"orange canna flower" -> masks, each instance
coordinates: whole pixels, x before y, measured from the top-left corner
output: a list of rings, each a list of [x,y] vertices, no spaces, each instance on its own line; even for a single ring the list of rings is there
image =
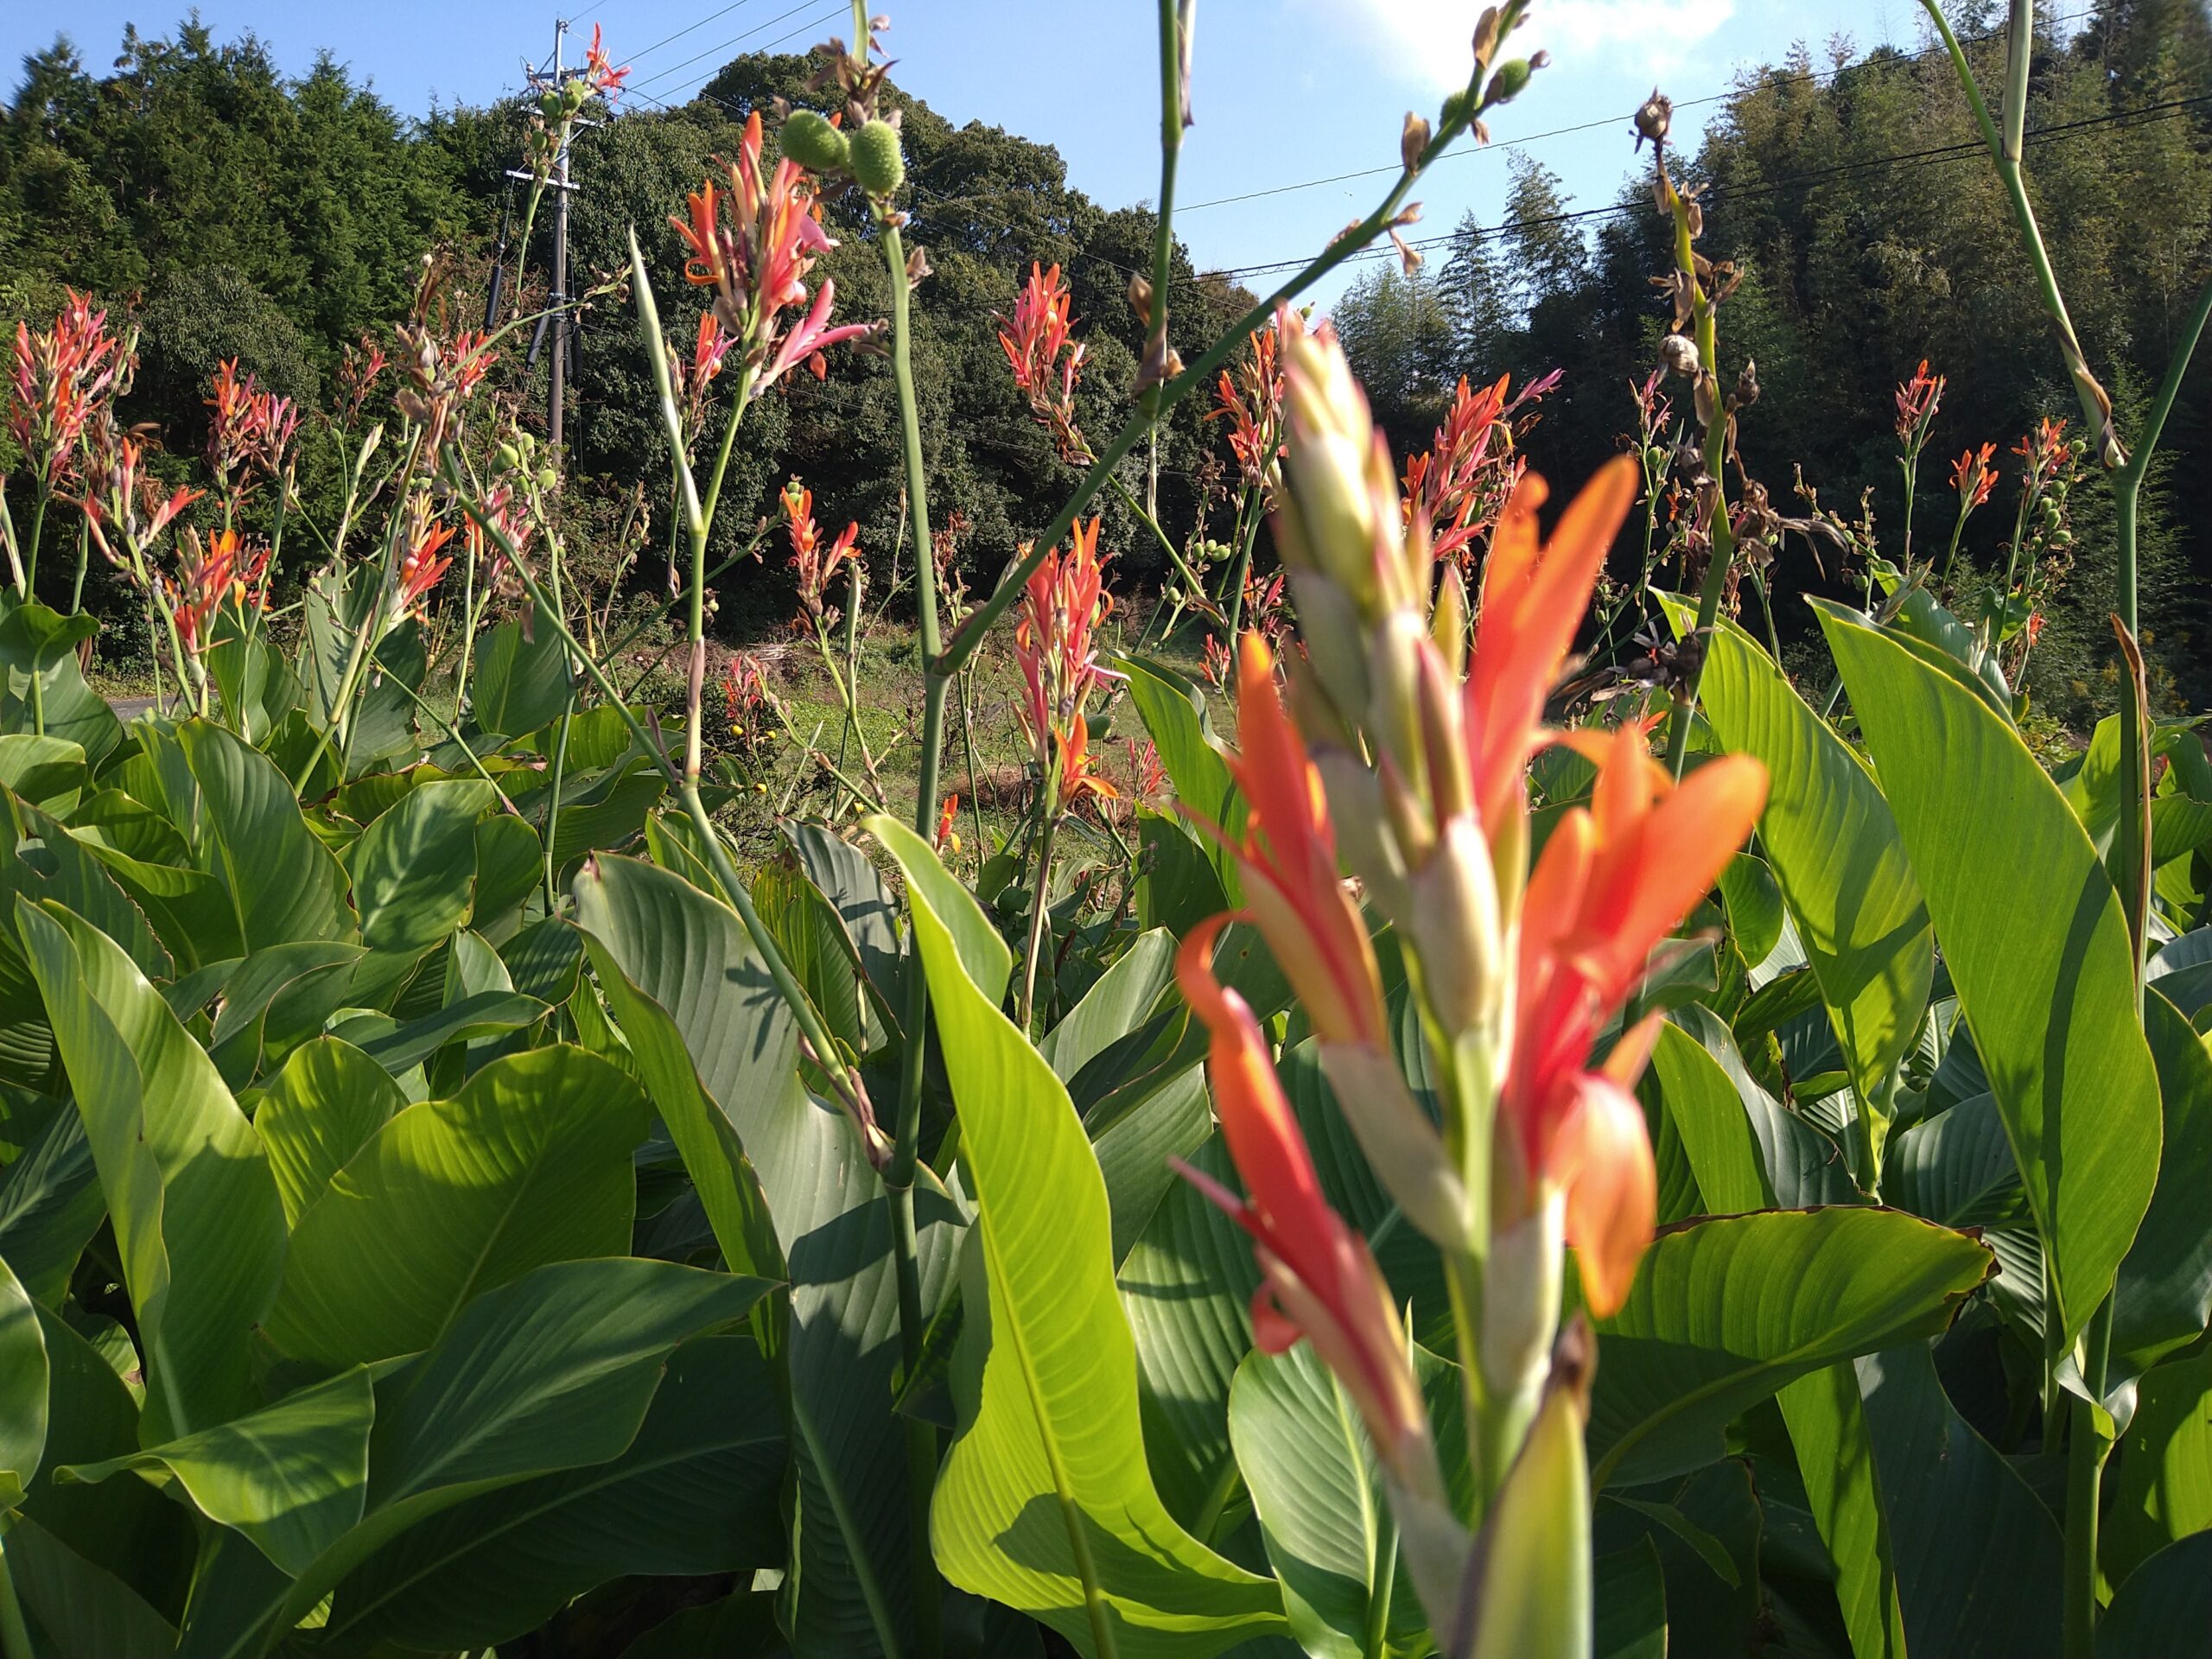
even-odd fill
[[[1098,664],[1093,633],[1112,610],[1112,599],[1103,588],[1103,566],[1096,549],[1101,520],[1073,525],[1069,550],[1050,551],[1026,585],[1015,632],[1015,652],[1024,676],[1027,693],[1017,710],[1036,750],[1041,771],[1057,757],[1060,773],[1059,804],[1063,810],[1087,793],[1113,798],[1117,791],[1090,770],[1085,707],[1095,687],[1113,675]]]
[[[1656,1036],[1656,1019],[1624,1035],[1595,1071],[1587,1063],[1599,1032],[1644,973],[1650,953],[1701,898],[1758,818],[1768,792],[1765,768],[1751,756],[1731,755],[1707,761],[1678,785],[1648,753],[1644,727],[1630,723],[1609,734],[1581,733],[1569,740],[1599,766],[1591,806],[1570,808],[1553,830],[1529,885],[1522,918],[1514,1054],[1499,1105],[1502,1177],[1517,1177],[1522,1211],[1535,1209],[1545,1190],[1566,1192],[1567,1239],[1578,1247],[1586,1302],[1600,1318],[1618,1308],[1656,1222],[1656,1174],[1641,1109],[1630,1091]]]
[[[1183,993],[1210,1033],[1208,1067],[1224,1141],[1248,1195],[1243,1198],[1179,1160],[1178,1169],[1250,1235],[1263,1281],[1251,1305],[1255,1341],[1269,1353],[1281,1353],[1303,1335],[1350,1393],[1382,1459],[1397,1468],[1429,1443],[1427,1421],[1398,1312],[1366,1243],[1329,1206],[1297,1121],[1281,1089],[1257,1023],[1243,997],[1220,985],[1210,968],[1211,951],[1226,916],[1198,925],[1179,949],[1175,970]]]
[[[1541,477],[1524,475],[1502,512],[1485,568],[1473,648],[1463,695],[1465,739],[1479,823],[1495,842],[1507,814],[1520,808],[1524,766],[1545,740],[1541,722],[1544,702],[1559,675],[1612,542],[1638,489],[1638,468],[1631,457],[1617,456],[1599,471],[1566,510],[1548,543],[1539,546],[1537,512],[1549,493]]]
[[[248,551],[236,530],[223,530],[201,540],[196,532],[187,532],[185,548],[180,551],[178,579],[165,583],[174,608],[181,642],[187,654],[197,658],[212,644],[213,626],[225,600],[247,605],[265,569],[270,554],[266,547]]]
[[[1898,385],[1896,394],[1896,431],[1900,441],[1916,453],[1924,442],[1928,427],[1937,410],[1947,385],[1946,378],[1940,374],[1930,375],[1928,360],[1923,359],[1910,378]]]
[[[997,334],[1017,387],[1027,397],[1034,419],[1052,431],[1061,458],[1072,461],[1090,459],[1090,451],[1075,418],[1074,395],[1086,348],[1071,339],[1071,295],[1063,283],[1058,264],[1046,271],[1033,261],[1032,275],[1019,295],[1013,316]]]
[[[858,563],[856,546],[859,525],[851,521],[826,550],[821,546],[819,528],[811,514],[812,493],[793,478],[785,487],[780,500],[789,526],[801,606],[806,615],[827,626],[837,620],[839,613],[827,602],[828,588],[841,565],[849,561]]]
[[[451,524],[433,524],[422,530],[402,560],[399,572],[400,586],[395,606],[399,615],[421,610],[423,600],[437,585],[452,563],[451,556],[441,556],[441,550],[456,532]]]
[[[942,804],[933,837],[933,848],[941,852],[950,844],[955,852],[958,851],[958,837],[953,832],[960,802],[960,796],[956,792],[946,795]]]
[[[1240,643],[1238,659],[1238,753],[1225,759],[1249,808],[1242,836],[1232,842],[1221,828],[1196,820],[1237,856],[1247,903],[1323,1042],[1382,1046],[1388,1033],[1378,966],[1363,918],[1339,876],[1338,850],[1321,780],[1302,736],[1286,713],[1277,691],[1273,656],[1259,634],[1247,632]]]
[[[1992,464],[1997,448],[1993,442],[1984,442],[1978,450],[1971,447],[1961,454],[1952,471],[1952,483],[1961,499],[1962,511],[1969,512],[1986,503],[1996,482],[1996,474]]]

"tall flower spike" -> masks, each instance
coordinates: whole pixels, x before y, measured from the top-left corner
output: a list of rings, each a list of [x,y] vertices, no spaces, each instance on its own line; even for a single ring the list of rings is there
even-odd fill
[[[1032,274],[1019,294],[1012,319],[1003,319],[997,336],[1017,386],[1028,399],[1034,420],[1052,431],[1062,460],[1087,462],[1091,454],[1076,421],[1074,396],[1086,347],[1071,338],[1071,298],[1057,264],[1046,271],[1033,262]]]
[[[1930,375],[1928,360],[1923,359],[1914,374],[1897,386],[1896,396],[1896,432],[1901,442],[1916,453],[1924,442],[1929,427],[1936,416],[1948,381],[1942,374]]]
[[[763,124],[757,110],[747,118],[736,162],[725,163],[726,191],[711,180],[687,197],[687,214],[670,218],[687,250],[686,278],[693,285],[714,288],[715,314],[754,375],[750,395],[755,397],[802,361],[819,378],[827,373],[823,354],[830,346],[873,334],[876,324],[831,324],[835,285],[826,277],[810,300],[807,279],[818,256],[835,245],[820,226],[817,181],[787,156],[765,169]],[[782,314],[793,306],[807,308],[787,326]]]
[[[1997,480],[1993,463],[1996,449],[1995,442],[1985,442],[1977,449],[1971,447],[1961,454],[1952,471],[1952,483],[1960,499],[1962,512],[1969,512],[1986,504]]]
[[[1094,632],[1110,613],[1113,601],[1104,589],[1103,564],[1096,550],[1100,520],[1072,525],[1069,550],[1050,551],[1026,584],[1015,632],[1015,655],[1024,675],[1026,695],[1017,709],[1035,749],[1041,774],[1058,760],[1059,774],[1058,807],[1063,810],[1087,793],[1112,798],[1117,791],[1090,766],[1086,709],[1093,689],[1114,675],[1098,664]]]

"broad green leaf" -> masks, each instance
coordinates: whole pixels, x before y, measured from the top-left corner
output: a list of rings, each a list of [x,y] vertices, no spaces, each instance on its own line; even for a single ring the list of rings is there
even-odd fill
[[[1821,1202],[1823,1187],[1838,1187],[1835,1202],[1856,1198],[1832,1143],[1777,1107],[1738,1065],[1732,1077],[1726,1061],[1734,1054],[1725,1029],[1701,1007],[1683,1011],[1717,1052],[1671,1026],[1662,1029],[1651,1065],[1707,1202],[1719,1211],[1741,1212],[1774,1205],[1780,1187],[1790,1205]],[[1853,1367],[1845,1360],[1785,1383],[1777,1396],[1797,1454],[1813,1517],[1836,1566],[1838,1599],[1858,1659],[1904,1659],[1887,1537]],[[1815,1147],[1826,1148],[1826,1161],[1806,1154]]]
[[[230,1419],[250,1404],[250,1335],[272,1301],[282,1274],[285,1243],[282,1206],[259,1141],[204,1052],[118,946],[73,914],[17,904],[16,920],[69,1071],[106,1199],[149,1368],[146,1440],[156,1444]]]
[[[1910,1046],[1928,1001],[1932,965],[1929,912],[1888,804],[1863,765],[1797,693],[1771,658],[1734,624],[1722,620],[1710,636],[1700,694],[1712,728],[1729,751],[1752,753],[1768,766],[1770,795],[1759,824],[1760,838],[1836,1031],[1859,1097],[1879,1110],[1889,1076]],[[1668,613],[1678,632],[1688,630],[1688,613],[1669,601]]]
[[[332,1367],[407,1354],[429,1347],[476,1295],[551,1262],[618,1254],[629,1246],[636,1190],[631,1154],[647,1129],[645,1103],[623,1073],[572,1045],[555,1045],[495,1060],[480,1069],[455,1098],[408,1106],[375,1130],[300,1216],[267,1333],[286,1352]]]
[[[785,1622],[804,1648],[842,1654],[902,1653],[913,1622],[906,1427],[891,1411],[901,1344],[889,1202],[849,1127],[800,1084],[794,1027],[734,910],[671,873],[633,860],[601,857],[577,878],[577,923],[728,1258],[788,1263],[791,1283],[786,1343],[797,1494],[791,1568],[784,1585]],[[925,1170],[916,1190],[917,1251],[925,1316],[936,1313],[948,1287],[964,1217]]]
[[[55,1481],[55,1470],[70,1463],[99,1461],[138,1450],[140,1412],[132,1394],[108,1355],[50,1309],[37,1309],[50,1380],[46,1402],[44,1458],[21,1512],[91,1565],[137,1585],[162,1611],[174,1618],[188,1579],[194,1549],[194,1524],[186,1509],[136,1479],[95,1487]],[[124,1338],[122,1342],[127,1363],[137,1363]]]
[[[56,1472],[63,1479],[93,1484],[125,1471],[157,1471],[176,1480],[202,1515],[245,1534],[279,1569],[296,1576],[361,1517],[368,1473],[369,1438],[375,1409],[370,1372],[358,1366],[233,1421],[167,1444],[102,1462],[72,1465]]]
[[[2136,1371],[2201,1336],[2212,1313],[2212,1228],[2206,1224],[2205,1195],[2212,1190],[2212,1054],[2201,1037],[2154,984],[2144,995],[2145,1028],[2158,1074],[2163,1124],[2163,1147],[2156,1188],[2140,1228],[2119,1271],[2114,1290],[2112,1352],[2119,1374]]]
[[[470,685],[470,711],[483,730],[508,737],[532,732],[560,715],[567,704],[570,689],[564,644],[558,630],[542,612],[531,619],[535,626],[527,633],[520,619],[498,624],[479,644]]]
[[[372,949],[406,953],[426,950],[467,922],[477,883],[476,825],[495,800],[492,785],[479,779],[423,784],[371,823],[350,853],[354,898],[364,943]]]
[[[1835,1144],[1773,1100],[1746,1071],[1727,1028],[1703,1006],[1694,1004],[1676,1012],[1675,1022],[1662,1027],[1653,1055],[1652,1071],[1687,1152],[1707,1205],[1713,1213],[1740,1214],[1764,1209],[1864,1202],[1848,1177]]]
[[[2098,1626],[2096,1659],[2148,1659],[2148,1656],[2186,1655],[2212,1625],[2212,1532],[2200,1532],[2163,1549],[2139,1566],[2119,1587]]]
[[[280,1072],[257,1096],[254,1119],[283,1205],[287,1227],[296,1227],[303,1213],[323,1194],[338,1172],[385,1122],[409,1103],[390,1075],[363,1052],[334,1037],[321,1037],[296,1048]]]
[[[1205,690],[1178,671],[1142,659],[1122,658],[1132,697],[1183,808],[1234,837],[1240,833],[1248,808],[1230,772],[1211,727]],[[1209,838],[1203,848],[1232,907],[1242,900],[1242,885],[1234,855]]]
[[[1163,928],[1139,933],[1124,953],[1039,1043],[1039,1049],[1063,1082],[1071,1082],[1085,1064],[1105,1047],[1135,1029],[1152,1009],[1171,981],[1175,938]]]
[[[18,1275],[26,1293],[35,1300],[58,1306],[81,1252],[105,1219],[105,1201],[80,1113],[67,1104],[49,1118],[29,1147],[0,1177],[0,1259]]]
[[[479,821],[474,827],[476,886],[472,911],[475,927],[499,940],[519,921],[515,913],[537,888],[543,878],[543,844],[537,830],[519,816],[501,812]]]
[[[2133,1006],[2131,950],[2116,893],[2079,820],[2015,732],[1971,694],[1835,607],[1821,607],[1823,620],[1936,928],[1974,1042],[1999,1109],[2052,1268],[2063,1340],[2070,1344],[2107,1294],[2150,1202],[2157,1175],[2160,1128],[2157,1075]],[[2033,873],[2035,902],[2020,902],[2023,873]]]
[[[505,1643],[542,1623],[575,1597],[615,1576],[645,1574],[702,1576],[776,1566],[784,1544],[776,1500],[786,1459],[781,1414],[767,1366],[749,1338],[715,1336],[678,1347],[634,1440],[613,1460],[536,1478],[462,1503],[404,1533],[340,1583],[322,1638],[335,1644],[385,1641],[427,1649],[470,1649]]]
[[[1722,868],[1718,883],[1725,900],[1729,924],[1746,966],[1755,968],[1765,962],[1779,944],[1788,918],[1786,904],[1771,869],[1764,860],[1746,853],[1738,853]]]
[[[0,898],[10,893],[58,903],[93,925],[120,945],[149,978],[167,979],[175,969],[170,956],[156,938],[141,908],[132,901],[95,854],[83,846],[52,816],[8,793],[0,796]],[[37,842],[36,853],[18,847],[19,839]]]
[[[63,738],[13,731],[0,734],[0,785],[44,811],[67,817],[82,798],[88,770],[86,754],[80,745]]]
[[[49,1369],[47,1350],[35,1304],[5,1261],[0,1259],[0,1512],[19,1508],[40,1467],[47,1438]]]
[[[39,602],[22,602],[11,594],[0,594],[0,728],[11,733],[30,733],[40,724],[47,735],[76,742],[96,767],[124,741],[121,723],[106,702],[86,684],[79,668],[76,653],[79,642],[98,633],[99,622],[86,612],[66,617]],[[37,709],[42,721],[34,716],[33,683],[38,688]]]
[[[1943,1391],[1929,1345],[1916,1342],[1859,1359],[1856,1364],[1878,1484],[1884,1502],[1905,1637],[1910,1654],[1969,1659],[2012,1659],[2060,1651],[2059,1604],[2063,1576],[2059,1532],[2050,1511],[2010,1465],[1959,1416]]]
[[[1958,1301],[1987,1277],[1993,1258],[1977,1241],[1898,1212],[1856,1206],[1753,1214],[1694,1222],[1662,1235],[1646,1253],[1624,1306],[1599,1325],[1603,1339],[1589,1430],[1594,1485],[1632,1485],[1690,1471],[1722,1456],[1726,1423],[1788,1382],[1832,1363],[1942,1330]]]
[[[272,945],[251,953],[224,977],[221,1002],[207,1039],[210,1053],[227,1081],[240,1088],[271,1065],[280,1064],[291,1049],[315,1034],[329,1015],[353,1001],[356,970],[365,954],[358,945],[337,940],[302,940]]]
[[[962,1427],[945,1459],[932,1510],[932,1538],[938,1565],[956,1585],[1033,1613],[1087,1654],[1208,1656],[1281,1627],[1281,1599],[1273,1584],[1232,1566],[1190,1535],[1163,1507],[1143,1459],[1134,1343],[1116,1298],[1106,1191],[1086,1135],[1058,1077],[963,967],[952,930],[937,912],[945,883],[933,855],[877,830],[907,868],[916,931],[946,1068],[963,1128],[963,1157],[978,1208],[955,1389]],[[981,920],[964,889],[957,901]]]
[[[894,1013],[902,1012],[904,957],[896,903],[874,867],[859,849],[815,823],[786,823],[784,827],[810,880],[839,913],[868,981]]]
[[[1663,1576],[1656,1543],[1648,1535],[1630,1548],[1599,1556],[1592,1564],[1595,1601],[1592,1652],[1594,1659],[1666,1659],[1668,1649],[1667,1610]]]
[[[269,760],[222,728],[196,720],[178,728],[177,737],[204,811],[213,866],[230,899],[246,950],[303,939],[347,939],[356,931],[346,902],[346,879],[338,861],[307,827],[288,780]]]
[[[121,1580],[31,1521],[21,1521],[9,1530],[3,1541],[7,1569],[41,1643],[35,1649],[39,1659],[111,1659],[126,1654],[133,1659],[156,1659],[176,1650],[177,1631],[160,1613]]]
[[[945,931],[964,975],[994,1007],[1005,1001],[1013,952],[972,894],[949,872],[919,836],[905,824],[880,815],[867,819],[863,825],[898,861],[910,887],[910,899],[918,898]]]
[[[1238,1465],[1250,1489],[1270,1560],[1281,1581],[1284,1606],[1293,1636],[1315,1659],[1380,1659],[1382,1654],[1429,1651],[1428,1623],[1408,1579],[1402,1575],[1395,1529],[1357,1410],[1307,1343],[1278,1357],[1252,1351],[1238,1368],[1230,1397],[1229,1421]]]
[[[2140,1377],[2135,1412],[2120,1440],[2116,1476],[2107,1478],[2112,1488],[2110,1511],[2101,1533],[2101,1565],[2107,1580],[2117,1586],[2164,1546],[2212,1527],[2212,1352],[2153,1366]]]
[[[186,1635],[194,1652],[224,1656],[251,1655],[305,1618],[347,1574],[408,1529],[467,1499],[537,1476],[607,1463],[632,1444],[662,1378],[668,1356],[682,1341],[743,1319],[767,1283],[638,1258],[609,1257],[551,1264],[474,1299],[429,1351],[398,1369],[379,1368],[364,1516],[292,1581],[264,1582],[212,1611],[203,1626],[196,1611]]]
[[[402,1075],[450,1043],[497,1036],[526,1028],[546,1016],[546,1004],[518,993],[493,991],[467,995],[422,1018],[402,1022],[383,1014],[347,1014],[340,1009],[328,1033],[357,1046],[394,1076]]]
[[[1985,1092],[1950,1106],[1934,1116],[1914,1124],[1891,1144],[1885,1171],[1886,1196],[1898,1207],[1944,1225],[1961,1229],[2019,1220],[2025,1214],[2020,1178],[1994,1097]]]

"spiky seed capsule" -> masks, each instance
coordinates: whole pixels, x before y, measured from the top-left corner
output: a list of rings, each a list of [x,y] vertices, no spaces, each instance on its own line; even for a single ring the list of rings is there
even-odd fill
[[[1516,58],[1500,64],[1489,82],[1484,99],[1485,107],[1504,104],[1510,100],[1526,87],[1532,73],[1529,60]]]
[[[898,130],[887,123],[872,120],[866,123],[850,136],[849,164],[854,177],[868,194],[880,198],[893,195],[904,181],[905,169]]]
[[[795,109],[782,127],[781,140],[784,154],[800,166],[821,175],[844,171],[848,168],[850,144],[846,136],[819,112],[806,109]]]

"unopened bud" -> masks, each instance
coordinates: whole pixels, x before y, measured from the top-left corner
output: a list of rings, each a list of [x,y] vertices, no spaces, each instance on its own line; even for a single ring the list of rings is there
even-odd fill
[[[1431,126],[1427,120],[1409,111],[1406,116],[1402,133],[1401,148],[1402,166],[1409,172],[1415,168],[1431,138]]]
[[[1694,375],[1700,368],[1700,359],[1697,346],[1690,337],[1678,333],[1670,333],[1662,338],[1660,347],[1660,359],[1662,365],[1671,372],[1686,376]]]
[[[1455,680],[1464,676],[1468,644],[1469,604],[1464,579],[1456,563],[1447,565],[1431,616],[1430,634],[1438,647],[1450,677]]]
[[[1325,1042],[1319,1045],[1320,1058],[1340,1109],[1381,1185],[1414,1225],[1441,1247],[1464,1251],[1470,1240],[1466,1191],[1445,1150],[1440,1135],[1409,1090],[1393,1056],[1369,1045]]]
[[[1312,758],[1322,780],[1339,848],[1346,866],[1360,879],[1369,900],[1386,917],[1402,925],[1411,913],[1405,861],[1386,821],[1377,772],[1351,750],[1333,746],[1315,748]],[[1306,724],[1302,715],[1299,722],[1303,730]]]
[[[1408,930],[1421,966],[1422,991],[1430,1013],[1445,1032],[1455,1037],[1495,1023],[1504,984],[1504,950],[1490,849],[1471,812],[1459,812],[1447,821],[1425,865],[1410,876],[1408,884],[1412,911]]]

